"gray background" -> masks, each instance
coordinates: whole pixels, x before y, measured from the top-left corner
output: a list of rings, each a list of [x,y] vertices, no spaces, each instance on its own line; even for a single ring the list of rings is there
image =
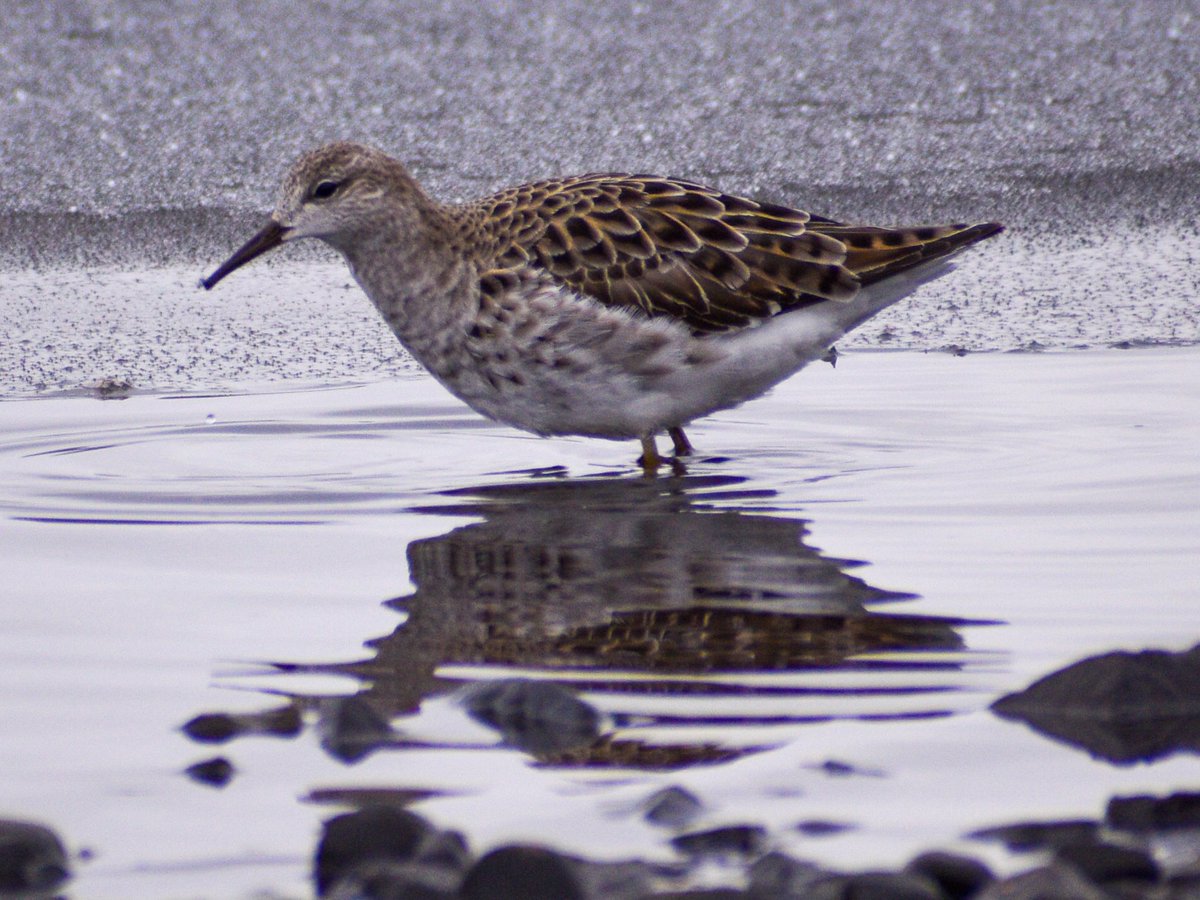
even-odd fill
[[[1116,227],[1164,224],[1194,232],[1200,175],[1200,2],[904,2],[543,3],[247,2],[169,3],[8,0],[0,43],[0,187],[0,262],[22,267],[48,263],[89,265],[205,261],[224,254],[271,204],[278,176],[298,151],[336,137],[377,143],[405,160],[434,194],[463,199],[522,180],[587,170],[644,170],[689,177],[843,218],[903,222],[951,219],[1001,219],[1029,238],[1087,240]]]

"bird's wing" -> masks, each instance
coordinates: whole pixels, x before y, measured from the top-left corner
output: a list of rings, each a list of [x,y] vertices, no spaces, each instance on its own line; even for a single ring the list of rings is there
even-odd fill
[[[644,175],[595,174],[528,184],[473,204],[474,219],[489,250],[483,289],[503,290],[512,271],[532,267],[602,303],[637,309],[648,315],[674,317],[698,333],[739,330],[792,308],[827,301],[848,302],[861,286],[979,239],[953,240],[969,226],[899,229],[848,226],[787,207],[733,196],[690,182]]]

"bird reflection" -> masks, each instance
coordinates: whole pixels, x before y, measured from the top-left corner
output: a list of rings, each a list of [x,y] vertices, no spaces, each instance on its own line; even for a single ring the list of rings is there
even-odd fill
[[[860,563],[825,556],[806,543],[807,523],[770,509],[771,492],[752,492],[736,478],[686,477],[668,480],[546,479],[467,489],[444,495],[445,503],[419,512],[480,520],[410,544],[407,553],[414,592],[387,602],[405,617],[392,634],[370,641],[373,657],[330,668],[362,680],[361,698],[389,719],[415,712],[424,700],[474,681],[517,676],[566,683],[603,708],[618,727],[586,745],[539,756],[545,764],[610,765],[659,768],[725,760],[770,742],[754,728],[838,717],[941,715],[949,710],[938,698],[959,689],[954,678],[966,656],[959,628],[966,620],[891,612],[893,605],[913,595],[878,589],[848,572]]]

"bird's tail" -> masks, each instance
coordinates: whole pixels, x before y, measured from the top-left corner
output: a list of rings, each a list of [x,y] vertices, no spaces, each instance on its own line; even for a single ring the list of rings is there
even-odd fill
[[[953,269],[952,258],[965,248],[1003,231],[1003,226],[997,223],[988,223],[902,228],[846,225],[826,220],[809,222],[809,229],[828,235],[843,243],[848,251],[843,266],[852,272],[863,286],[858,295],[835,313],[843,334],[922,286]]]

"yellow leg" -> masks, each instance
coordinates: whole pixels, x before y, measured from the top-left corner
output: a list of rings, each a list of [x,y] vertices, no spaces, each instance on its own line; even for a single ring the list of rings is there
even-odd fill
[[[643,452],[638,461],[646,474],[654,474],[661,465],[662,460],[658,453],[655,437],[652,435],[641,437],[642,448]]]

